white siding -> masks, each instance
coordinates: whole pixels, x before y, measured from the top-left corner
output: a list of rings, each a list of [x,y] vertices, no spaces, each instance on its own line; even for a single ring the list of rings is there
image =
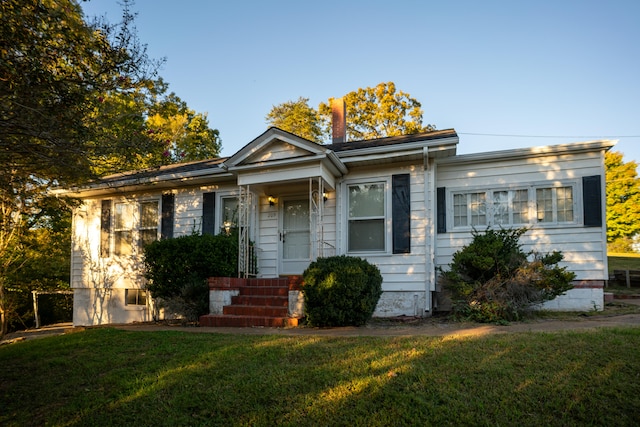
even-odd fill
[[[558,249],[564,253],[564,260],[562,264],[577,275],[576,280],[606,280],[606,239],[604,227],[583,227],[582,177],[587,176],[604,174],[602,153],[582,153],[502,161],[498,159],[492,162],[474,163],[466,163],[444,162],[438,165],[436,187],[446,187],[448,196],[451,189],[502,189],[524,185],[566,182],[575,184],[575,224],[561,225],[530,225],[531,229],[521,238],[524,251],[534,250],[544,254]],[[445,266],[450,263],[453,253],[472,241],[469,230],[459,231],[452,228],[448,216],[447,221],[447,233],[437,234],[436,265]],[[447,196],[447,210],[451,211],[450,200]]]
[[[430,285],[426,250],[431,234],[432,221],[427,217],[425,206],[429,203],[425,186],[425,171],[422,165],[406,165],[383,169],[367,169],[353,170],[341,183],[339,194],[339,207],[336,212],[339,253],[362,257],[379,268],[383,278],[383,294],[374,314],[379,317],[403,315],[424,315],[424,311],[430,308]],[[346,187],[350,182],[364,180],[390,179],[393,174],[410,174],[411,224],[411,249],[409,254],[393,254],[391,236],[392,219],[391,214],[391,186],[386,194],[388,198],[388,226],[387,252],[383,254],[374,254],[358,253],[348,254],[346,249],[347,221],[346,215],[347,205]]]

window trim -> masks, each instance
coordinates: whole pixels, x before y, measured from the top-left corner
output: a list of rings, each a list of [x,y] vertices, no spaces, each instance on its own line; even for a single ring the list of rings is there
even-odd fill
[[[124,294],[124,305],[125,309],[130,310],[143,310],[148,307],[149,295],[147,289],[131,288],[126,288]],[[136,292],[136,304],[131,304],[128,302],[129,298],[129,293],[133,291]],[[140,294],[144,294],[143,296]]]
[[[466,231],[474,229],[489,227],[523,227],[532,226],[550,228],[573,226],[581,226],[582,204],[580,197],[580,183],[576,180],[560,180],[558,181],[540,181],[522,185],[515,185],[499,187],[487,186],[446,188],[446,204],[448,208],[446,212],[446,223],[451,225],[451,231]],[[554,222],[544,222],[538,221],[537,208],[537,189],[553,188],[554,198],[558,188],[571,187],[572,195],[573,221],[557,222],[557,198],[553,201],[554,217]],[[455,195],[460,194],[466,195],[472,193],[485,193],[486,224],[473,225],[455,225],[454,206]],[[494,192],[509,192],[509,223],[498,224],[495,220]],[[514,214],[513,203],[514,195],[517,190],[527,190],[528,194],[527,206],[528,222],[513,223]]]
[[[343,233],[343,242],[346,254],[353,255],[369,256],[376,255],[391,255],[392,239],[392,220],[391,216],[392,208],[391,204],[392,200],[391,187],[391,175],[379,178],[373,177],[347,180],[342,183],[342,193],[344,202],[342,212],[345,218],[342,229]],[[369,184],[383,184],[384,204],[383,208],[384,212],[383,222],[384,226],[383,234],[384,238],[384,248],[380,250],[372,250],[368,251],[364,250],[349,250],[349,227],[350,223],[349,212],[349,187],[355,185],[366,185]]]

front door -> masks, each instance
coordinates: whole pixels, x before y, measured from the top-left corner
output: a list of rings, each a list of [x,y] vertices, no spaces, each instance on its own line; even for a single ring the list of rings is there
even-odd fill
[[[309,199],[289,199],[282,202],[282,219],[280,237],[280,274],[301,274],[306,269],[310,262],[310,232]]]

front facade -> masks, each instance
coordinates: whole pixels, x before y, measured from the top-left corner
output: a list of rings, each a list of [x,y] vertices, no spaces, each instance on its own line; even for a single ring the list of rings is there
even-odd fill
[[[437,268],[447,266],[454,252],[471,241],[471,230],[492,227],[529,227],[524,239],[525,248],[546,252],[561,249],[565,256],[564,264],[577,274],[575,289],[548,304],[548,308],[586,310],[602,307],[607,268],[604,204],[604,154],[614,143],[605,141],[457,156],[458,135],[452,130],[374,140],[319,145],[273,127],[228,158],[203,161],[111,176],[87,187],[67,190],[66,194],[82,198],[83,204],[74,212],[71,286],[74,290],[74,325],[85,325],[147,321],[164,315],[145,293],[140,249],[149,241],[197,233],[215,234],[236,226],[240,231],[240,271],[243,276],[269,278],[301,274],[311,261],[319,257],[344,254],[361,257],[378,266],[383,276],[383,293],[374,316],[429,316],[438,306]]]

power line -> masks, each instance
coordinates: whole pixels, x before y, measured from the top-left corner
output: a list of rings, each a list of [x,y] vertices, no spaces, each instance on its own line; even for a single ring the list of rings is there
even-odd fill
[[[529,138],[551,138],[582,139],[603,139],[632,138],[640,138],[640,135],[619,135],[597,136],[567,136],[565,135],[561,136],[545,135],[531,135],[509,134],[478,133],[466,132],[457,132],[458,135],[484,136],[499,137],[506,137]]]

